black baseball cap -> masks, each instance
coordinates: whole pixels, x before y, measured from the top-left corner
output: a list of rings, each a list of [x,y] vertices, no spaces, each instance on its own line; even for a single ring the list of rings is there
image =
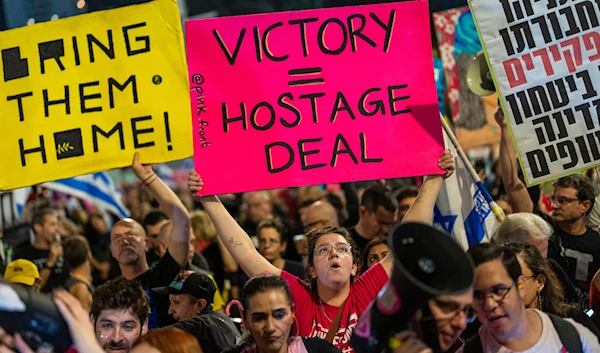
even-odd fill
[[[216,288],[211,278],[204,274],[195,273],[195,272],[187,270],[182,270],[170,284],[169,286],[154,288],[153,291],[160,295],[171,294],[188,294],[198,299],[205,299],[208,304],[212,304]]]

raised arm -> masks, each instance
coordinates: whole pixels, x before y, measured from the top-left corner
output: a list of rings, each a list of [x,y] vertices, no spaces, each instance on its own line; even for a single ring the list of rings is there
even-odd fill
[[[501,179],[510,200],[514,212],[532,212],[534,208],[533,202],[525,186],[518,176],[517,161],[516,152],[512,142],[510,132],[502,110],[499,105],[495,113],[495,118],[501,129],[500,154],[499,158]]]
[[[217,234],[229,252],[245,273],[250,277],[256,276],[263,272],[266,272],[277,275],[281,275],[281,270],[277,268],[267,261],[256,249],[251,239],[230,214],[216,196],[199,198],[204,208],[216,228]],[[188,178],[188,186],[190,190],[194,195],[202,189],[203,183],[199,175],[194,171],[190,171]]]
[[[424,182],[415,201],[404,217],[401,223],[414,222],[432,224],[433,218],[433,212],[436,200],[442,185],[444,179],[452,175],[455,169],[455,162],[454,157],[449,150],[445,150],[438,161],[438,165],[441,169],[446,171],[444,175],[429,175]],[[381,262],[388,275],[391,275],[393,267],[393,256],[390,251]]]
[[[220,237],[217,237],[217,241],[221,256],[223,261],[224,269],[226,273],[235,273],[238,271],[239,267],[238,263],[235,260],[232,256],[230,252],[228,251]]]
[[[180,200],[170,187],[167,186],[153,171],[150,165],[141,165],[139,162],[139,156],[136,151],[132,165],[132,169],[135,174],[150,191],[156,199],[165,213],[173,223],[173,227],[168,242],[167,247],[170,254],[181,268],[187,268],[189,261],[189,256],[190,228],[191,222],[189,214]]]

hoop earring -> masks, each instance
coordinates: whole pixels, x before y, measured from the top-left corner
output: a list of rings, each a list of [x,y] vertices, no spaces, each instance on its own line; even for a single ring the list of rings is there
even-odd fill
[[[296,314],[292,314],[293,322],[293,326],[295,326],[295,331],[296,333],[294,337],[298,337],[299,335],[299,329],[297,319],[295,315]]]

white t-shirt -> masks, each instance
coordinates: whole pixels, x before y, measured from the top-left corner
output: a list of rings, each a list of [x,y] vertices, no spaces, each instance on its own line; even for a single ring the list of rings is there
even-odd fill
[[[563,345],[557,332],[548,315],[538,310],[534,310],[539,314],[542,319],[543,328],[541,337],[535,345],[529,349],[518,353],[567,353],[566,349]],[[600,353],[600,345],[596,336],[587,328],[571,319],[567,319],[576,329],[580,336],[584,353]],[[512,353],[514,352],[505,347],[492,336],[484,325],[479,330],[479,334],[481,339],[484,353]],[[463,353],[464,346],[457,351],[457,353]]]

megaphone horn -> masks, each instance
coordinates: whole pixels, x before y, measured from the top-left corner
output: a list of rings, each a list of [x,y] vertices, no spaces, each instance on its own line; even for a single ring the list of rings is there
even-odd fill
[[[409,327],[414,315],[419,309],[423,309],[424,318],[420,321],[423,329],[423,319],[431,317],[427,304],[431,298],[443,295],[457,295],[465,293],[472,287],[474,279],[474,267],[470,259],[453,239],[429,225],[418,223],[405,223],[395,228],[390,236],[389,244],[394,256],[395,265],[389,280],[375,299],[360,317],[351,339],[351,343],[356,352],[373,353],[380,353],[388,337]],[[438,333],[434,323],[433,327],[428,324],[427,333],[423,330],[424,340],[435,353],[439,351]]]
[[[490,69],[487,64],[483,51],[473,58],[473,60],[469,66],[466,79],[470,90],[477,95],[482,96],[489,96],[496,92]]]

